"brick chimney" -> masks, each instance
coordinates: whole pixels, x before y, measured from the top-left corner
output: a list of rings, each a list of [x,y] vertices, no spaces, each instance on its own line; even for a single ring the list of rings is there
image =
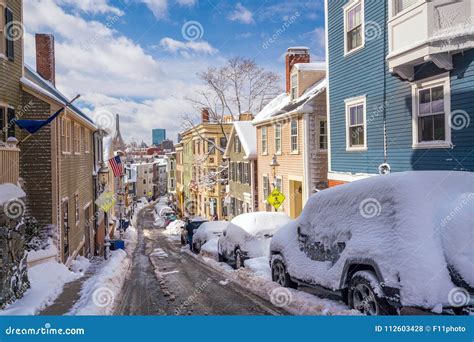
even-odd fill
[[[208,123],[210,118],[209,112],[208,108],[203,108],[201,114],[201,119],[202,123]]]
[[[54,40],[54,36],[50,34],[35,34],[36,46],[36,67],[38,74],[42,76],[46,80],[50,81],[55,86],[55,59]]]
[[[310,63],[310,57],[309,48],[305,47],[291,47],[287,49],[286,58],[286,92],[289,93],[291,85],[290,86],[291,75],[290,75],[293,65],[297,63]]]

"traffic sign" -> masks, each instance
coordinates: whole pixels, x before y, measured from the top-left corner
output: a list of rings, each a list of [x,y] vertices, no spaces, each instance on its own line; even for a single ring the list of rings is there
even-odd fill
[[[277,211],[279,209],[285,200],[286,198],[282,192],[281,193],[276,187],[268,197],[267,199],[267,203],[268,203],[274,207]]]

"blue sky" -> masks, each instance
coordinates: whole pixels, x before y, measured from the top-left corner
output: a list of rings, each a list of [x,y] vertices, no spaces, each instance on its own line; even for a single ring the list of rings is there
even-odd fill
[[[34,67],[34,32],[54,33],[56,41],[57,87],[69,96],[81,93],[83,109],[102,125],[112,127],[113,114],[117,112],[122,116],[123,132],[126,140],[151,142],[151,127],[168,128],[170,138],[175,139],[176,134],[181,128],[178,118],[193,110],[186,98],[193,96],[200,85],[195,75],[206,67],[222,65],[227,58],[238,56],[255,59],[258,64],[281,75],[283,86],[284,68],[284,53],[289,46],[309,46],[314,60],[324,59],[324,1],[241,1],[195,0],[24,0],[26,62]]]

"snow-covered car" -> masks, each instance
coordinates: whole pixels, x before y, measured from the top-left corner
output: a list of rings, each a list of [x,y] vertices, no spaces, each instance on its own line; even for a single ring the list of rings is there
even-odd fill
[[[300,217],[277,232],[272,239],[270,250],[270,262],[273,280],[283,286],[292,287],[303,285],[339,294],[350,307],[370,315],[397,314],[405,307],[413,307],[438,313],[451,311],[459,314],[473,305],[474,283],[474,250],[472,246],[474,226],[474,174],[467,172],[420,171],[406,172],[374,177],[324,190],[312,196],[307,203]]]
[[[189,236],[190,232],[193,236],[194,233],[203,223],[208,222],[205,218],[196,217],[188,221],[190,222],[181,227],[181,245],[185,245],[189,243]],[[192,246],[189,247],[192,249]]]
[[[228,221],[208,221],[210,222],[205,222],[194,232],[193,239],[193,250],[195,253],[199,253],[203,245],[211,240],[220,238],[230,222]]]
[[[234,265],[237,269],[243,267],[246,259],[268,256],[270,243],[272,236],[281,228],[288,223],[292,221],[287,214],[280,212],[255,212],[240,215],[234,218],[227,227],[218,241],[218,257],[220,262],[227,262]]]

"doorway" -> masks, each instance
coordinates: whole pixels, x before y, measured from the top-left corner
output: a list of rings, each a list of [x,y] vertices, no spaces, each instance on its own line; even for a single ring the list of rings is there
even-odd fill
[[[301,181],[290,180],[289,183],[290,205],[290,216],[292,219],[296,219],[301,213],[303,208],[303,198],[302,189],[303,189]]]

